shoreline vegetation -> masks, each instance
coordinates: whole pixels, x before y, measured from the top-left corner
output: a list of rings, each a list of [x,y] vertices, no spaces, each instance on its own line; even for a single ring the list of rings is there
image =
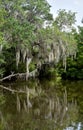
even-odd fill
[[[11,1],[5,0],[4,2],[1,0],[0,3],[0,57],[0,82],[7,80],[13,80],[22,78],[26,80],[27,81],[30,77],[34,77],[37,75],[41,77],[46,76],[46,77],[52,75],[58,75],[64,79],[83,79],[83,28],[82,26],[78,26],[78,32],[74,26],[76,21],[76,12],[72,12],[71,10],[67,11],[64,9],[59,9],[57,12],[57,17],[54,19],[52,14],[50,12],[50,7],[49,3],[45,0],[40,0],[36,2],[33,0],[27,1],[23,0],[23,1],[19,0],[19,2],[15,0]]]

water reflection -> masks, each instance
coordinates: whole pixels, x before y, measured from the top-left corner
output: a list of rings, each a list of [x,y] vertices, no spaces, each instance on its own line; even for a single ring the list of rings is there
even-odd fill
[[[79,85],[78,84],[74,82],[69,83],[69,82],[58,83],[58,84],[53,80],[47,81],[45,80],[41,82],[37,81],[32,81],[28,83],[7,84],[6,83],[6,87],[10,87],[15,90],[18,88],[18,90],[13,93],[6,91],[2,89],[0,91],[1,95],[3,95],[1,98],[2,101],[4,101],[2,104],[0,100],[0,130],[45,130],[82,130],[82,118],[81,116],[81,120],[79,120],[80,114],[80,110],[82,114],[82,105],[78,105],[81,104],[82,100],[79,102],[80,100],[78,96],[79,92],[81,94],[82,92],[77,91],[79,87]],[[19,94],[18,92],[19,90],[20,92]],[[77,87],[75,87],[76,85],[77,84]],[[20,93],[22,92],[24,92],[25,93]]]

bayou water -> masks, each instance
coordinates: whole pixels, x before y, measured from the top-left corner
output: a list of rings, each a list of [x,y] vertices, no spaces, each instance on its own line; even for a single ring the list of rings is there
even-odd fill
[[[15,91],[11,91],[0,88],[0,130],[83,130],[83,81],[57,81],[57,83],[55,79],[50,79],[48,80],[44,79],[39,81],[38,79],[34,79],[36,80],[31,80],[27,82],[20,82],[6,83],[2,85],[12,90],[14,90]]]

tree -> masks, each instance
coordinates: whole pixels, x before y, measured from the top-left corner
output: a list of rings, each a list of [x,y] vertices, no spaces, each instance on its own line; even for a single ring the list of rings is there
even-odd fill
[[[5,41],[7,41],[7,44],[10,50],[13,50],[13,52],[10,51],[10,53],[14,53],[15,54],[16,52],[16,62],[17,68],[20,61],[21,61],[25,62],[26,66],[27,76],[29,72],[29,65],[32,59],[32,49],[34,45],[35,41],[38,42],[37,35],[37,30],[40,30],[43,26],[45,21],[52,20],[52,15],[48,12],[50,11],[50,7],[48,3],[45,0],[41,1],[36,1],[36,2],[32,0],[28,1],[21,1],[23,0],[17,1],[9,1],[5,0],[7,1],[1,1],[1,5],[2,9],[6,12],[4,16],[6,22],[2,28],[4,36]],[[8,51],[7,49],[5,52]],[[8,54],[10,55],[12,54]]]
[[[67,78],[72,79],[83,79],[83,36],[82,38],[83,34],[83,27],[78,26],[80,27],[78,27],[79,32],[75,32],[74,30],[73,34],[76,40],[77,46],[77,48],[76,57],[72,59],[73,58],[68,58],[67,61],[67,69],[65,73],[62,69],[62,66],[60,70],[60,68],[58,69],[62,72],[59,73],[61,73],[63,78],[66,78],[69,79]]]
[[[76,13],[69,10],[69,11],[64,10],[66,9],[61,9],[59,10],[58,11],[58,15],[55,19],[55,23],[57,24],[61,31],[67,30],[68,31],[72,30],[73,26],[74,24],[75,26],[76,19],[76,15],[75,17]]]
[[[2,30],[3,30],[3,27],[6,21],[4,18],[4,17],[6,13],[6,12],[0,5],[0,77],[2,77],[5,70],[5,68],[3,66],[5,63],[4,57],[2,51],[4,46],[5,47],[6,46],[6,42],[4,38],[4,34]],[[1,2],[0,0],[0,4],[1,6]]]
[[[79,28],[79,34],[78,32],[75,36],[77,40],[78,46],[77,60],[76,65],[77,63],[77,69],[78,73],[77,76],[79,79],[83,79],[83,27],[80,27],[79,25],[78,30]]]
[[[38,1],[30,0],[23,0],[25,1],[19,0],[20,1],[12,0],[7,0],[3,1],[1,0],[1,4],[0,5],[1,9],[5,11],[4,15],[1,15],[2,18],[0,19],[4,19],[5,22],[4,23],[2,27],[1,25],[1,31],[0,31],[5,42],[5,43],[2,50],[2,56],[4,56],[0,59],[4,59],[4,60],[6,64],[2,63],[1,67],[2,69],[4,65],[5,71],[6,69],[5,75],[7,75],[11,74],[12,71],[17,72],[25,72],[26,74],[26,79],[28,79],[30,69],[31,71],[33,67],[34,69],[40,66],[40,69],[43,63],[48,64],[46,63],[52,64],[50,63],[57,64],[61,59],[63,60],[63,64],[65,67],[66,70],[66,57],[68,57],[70,55],[74,55],[75,49],[75,45],[73,48],[70,46],[74,45],[74,41],[72,36],[65,32],[62,32],[58,26],[58,24],[52,24],[53,21],[52,16],[50,13],[50,6],[47,2],[46,0],[36,0]],[[50,25],[49,23],[50,21],[51,23]],[[70,43],[69,41],[71,41],[71,45]],[[48,24],[46,25],[47,22]],[[2,42],[1,45],[2,47]]]

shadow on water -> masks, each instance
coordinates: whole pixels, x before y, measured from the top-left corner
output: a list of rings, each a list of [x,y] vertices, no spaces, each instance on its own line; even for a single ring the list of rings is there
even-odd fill
[[[83,91],[83,86],[82,88],[83,81],[72,82],[68,81],[64,81],[56,83],[56,81],[54,80],[43,80],[41,81],[37,80],[33,80],[26,83],[25,82],[17,83],[5,84],[5,86],[11,89],[18,90],[14,92],[13,90],[12,92],[2,89],[0,89],[0,130],[83,130],[83,125],[82,127],[83,121],[83,99],[82,95]],[[20,91],[19,93],[17,92]]]

